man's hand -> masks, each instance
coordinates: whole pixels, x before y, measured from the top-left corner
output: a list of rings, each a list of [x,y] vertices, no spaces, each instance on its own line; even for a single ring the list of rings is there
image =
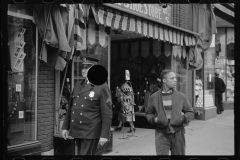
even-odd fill
[[[107,138],[103,138],[101,137],[99,141],[99,143],[102,147],[108,140]]]
[[[62,130],[62,135],[65,140],[67,140],[68,139],[69,131],[67,130]]]

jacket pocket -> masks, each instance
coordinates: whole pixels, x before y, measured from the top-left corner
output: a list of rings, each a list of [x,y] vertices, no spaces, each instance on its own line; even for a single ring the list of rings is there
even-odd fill
[[[171,122],[170,121],[171,126],[179,126],[183,124],[182,121],[182,116],[181,115],[177,115],[177,116],[172,117]]]
[[[166,128],[164,127],[168,126],[168,122],[167,118],[164,118],[164,116],[158,116],[157,123],[157,125],[156,123],[157,127],[162,128]],[[160,117],[161,117],[161,118],[160,119]]]

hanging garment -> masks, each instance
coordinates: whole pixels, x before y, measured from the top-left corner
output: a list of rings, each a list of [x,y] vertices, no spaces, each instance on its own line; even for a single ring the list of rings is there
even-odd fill
[[[170,43],[166,42],[164,44],[164,53],[168,58],[170,56],[172,52],[172,48]]]
[[[92,19],[90,19],[88,25],[88,40],[91,45],[94,45],[96,41],[96,34],[95,25],[95,21]]]
[[[99,43],[102,47],[106,46],[106,36],[107,36],[105,32],[105,27],[103,25],[99,25]]]
[[[217,33],[216,24],[216,19],[212,6],[212,4],[193,4],[193,31],[199,33],[200,33],[200,42],[203,50],[207,50],[210,46],[212,41],[212,35],[216,33]]]
[[[35,21],[39,31],[41,37],[43,38],[46,25],[47,25],[47,29],[46,35],[44,41],[49,45],[55,48],[59,48],[59,50],[70,52],[71,50],[67,40],[65,29],[62,18],[59,8],[60,6],[57,4],[51,4],[51,8],[50,13],[49,20],[48,24],[46,24],[47,19],[49,11],[50,5],[45,5],[47,4],[42,5],[40,4],[36,4],[38,5],[33,5],[33,11],[34,21]]]
[[[86,17],[88,16],[89,8],[88,9],[87,5],[80,4],[76,4],[75,9],[75,13],[74,18],[75,16],[74,25],[74,46],[76,49],[77,50],[81,51],[86,49]]]

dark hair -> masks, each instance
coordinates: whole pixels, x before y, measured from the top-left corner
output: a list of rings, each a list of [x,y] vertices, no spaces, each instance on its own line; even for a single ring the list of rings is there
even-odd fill
[[[159,78],[160,78],[162,84],[164,77],[165,79],[165,76],[171,72],[174,72],[168,69],[166,69],[162,71]]]

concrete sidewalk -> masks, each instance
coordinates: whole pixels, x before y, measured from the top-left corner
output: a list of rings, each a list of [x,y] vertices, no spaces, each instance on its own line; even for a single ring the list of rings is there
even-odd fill
[[[188,125],[190,126],[185,127],[186,131],[186,155],[234,155],[234,110],[226,110],[220,115],[215,118],[206,121],[198,120],[194,120]],[[155,144],[154,135],[155,131],[152,129],[148,129],[136,128],[136,133],[134,133],[134,136],[127,138],[126,137],[133,134],[126,133],[130,127],[126,127],[120,132],[113,132],[113,151],[104,155],[156,155],[155,148]],[[124,139],[122,139],[124,135]]]

